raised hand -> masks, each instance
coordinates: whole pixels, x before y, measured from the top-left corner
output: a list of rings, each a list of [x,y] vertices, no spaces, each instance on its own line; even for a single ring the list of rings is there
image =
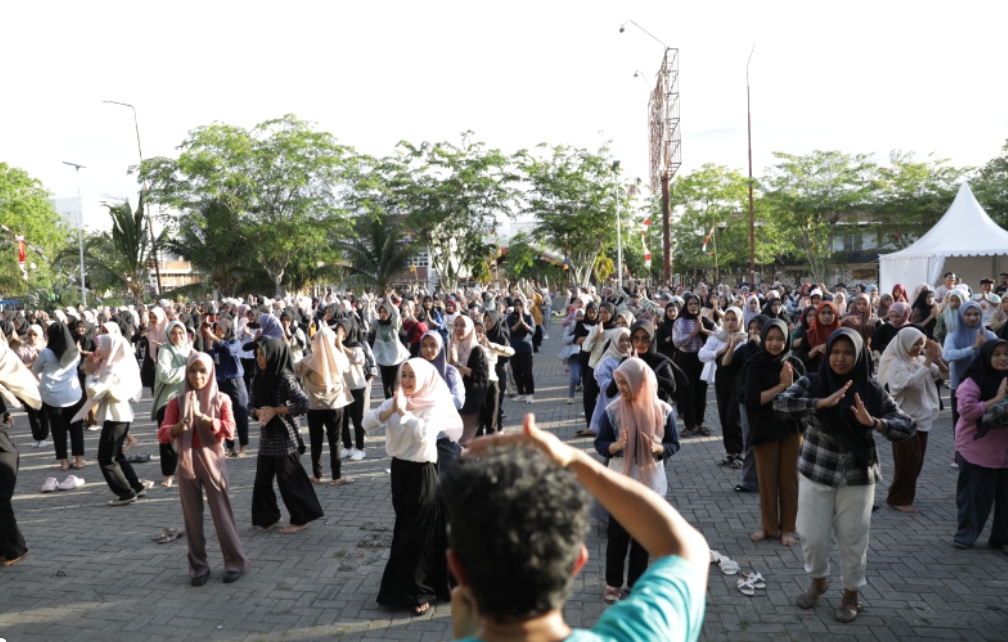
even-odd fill
[[[977,337],[973,345],[974,350],[978,349],[983,346],[987,339],[985,330],[982,328],[977,331]]]
[[[791,364],[786,361],[782,366],[780,373],[780,384],[786,389],[790,387],[793,383],[793,368]]]
[[[870,414],[864,405],[858,393],[855,396],[855,405],[851,407],[851,409],[860,424],[869,427],[874,427],[876,420]]]
[[[827,397],[818,399],[816,403],[816,410],[831,407],[835,407],[843,397],[852,384],[850,381],[839,390]]]
[[[1005,399],[1008,394],[1008,378],[1004,378],[999,386],[997,394],[995,397],[995,401],[999,403]]]
[[[407,411],[406,404],[406,396],[399,388],[394,395],[393,407],[396,413],[401,416],[405,415]]]

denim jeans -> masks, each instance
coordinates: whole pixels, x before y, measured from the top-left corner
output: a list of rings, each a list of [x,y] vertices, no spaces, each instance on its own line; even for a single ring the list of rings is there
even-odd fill
[[[576,355],[568,359],[569,374],[568,395],[569,398],[574,398],[576,389],[581,382],[581,365]]]

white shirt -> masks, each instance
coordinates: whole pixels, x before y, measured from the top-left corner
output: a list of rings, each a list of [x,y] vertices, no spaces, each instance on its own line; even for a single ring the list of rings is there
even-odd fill
[[[64,368],[60,366],[59,362],[55,355],[50,349],[46,348],[39,352],[38,357],[32,366],[32,373],[39,375],[39,385],[40,395],[44,403],[52,407],[67,407],[72,406],[80,400],[82,395],[80,384],[77,374],[77,367],[80,360],[79,354],[71,364]]]
[[[134,415],[129,399],[120,399],[116,396],[119,392],[120,380],[116,375],[111,372],[100,378],[94,374],[86,377],[85,384],[88,398],[98,402],[94,417],[96,422],[100,427],[105,421],[118,422],[133,422]]]
[[[387,399],[380,407],[367,413],[363,419],[363,426],[368,432],[384,426],[386,433],[386,451],[389,456],[403,460],[419,463],[437,463],[436,439],[438,432],[438,428],[429,424],[422,418],[409,412],[404,415],[392,414],[388,421],[383,424],[379,419],[380,413],[391,409],[395,397]]]

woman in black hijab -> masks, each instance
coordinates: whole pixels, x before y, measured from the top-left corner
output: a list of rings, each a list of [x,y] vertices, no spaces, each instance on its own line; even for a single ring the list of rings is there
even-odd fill
[[[934,292],[929,289],[921,291],[913,303],[911,309],[911,315],[910,322],[918,325],[928,338],[933,340],[935,327],[937,323],[938,310],[934,303]]]
[[[733,488],[738,492],[757,492],[759,488],[752,442],[752,432],[749,425],[745,402],[743,373],[745,364],[760,348],[762,326],[771,320],[760,313],[748,320],[745,342],[735,348],[733,353],[722,355],[718,361],[718,373],[724,377],[728,389],[727,393],[731,403],[738,407],[737,417],[741,425],[743,449],[742,466],[742,481]]]
[[[507,325],[504,314],[496,309],[485,311],[483,316],[484,330],[484,335],[489,342],[510,348],[510,329]],[[497,388],[496,393],[496,421],[488,424],[496,427],[498,431],[503,424],[503,400],[507,387],[507,364],[510,360],[509,356],[497,353],[497,359],[494,370],[498,380],[495,384]],[[491,401],[488,396],[485,402],[485,407],[492,407]]]
[[[791,336],[786,323],[779,319],[770,319],[761,327],[761,341],[758,349],[744,366],[743,376],[745,405],[757,469],[762,517],[762,528],[750,536],[754,542],[779,535],[782,545],[790,546],[795,543],[793,535],[797,515],[798,489],[797,463],[802,441],[799,422],[795,420],[780,420],[774,414],[771,403],[775,395],[790,387],[795,374],[802,377],[805,373],[802,361],[790,355]]]
[[[40,352],[31,370],[40,380],[39,388],[43,404],[43,411],[48,418],[56,454],[64,471],[69,469],[66,440],[69,433],[72,453],[75,458],[74,468],[79,470],[85,466],[84,454],[83,421],[70,422],[85,401],[77,372],[80,355],[69,329],[63,322],[55,321],[47,329],[47,347]]]
[[[599,321],[598,308],[593,300],[586,305],[583,319],[576,323],[574,334],[574,343],[582,348],[577,355],[581,370],[581,388],[583,392],[583,405],[586,428],[578,432],[577,436],[592,437],[596,436],[588,429],[597,399],[598,392],[594,377],[594,370],[589,366],[591,352],[583,349],[583,344],[594,327]],[[590,388],[594,395],[589,396]],[[594,383],[589,386],[589,381]]]
[[[287,534],[304,530],[310,522],[323,516],[323,512],[308,476],[300,463],[301,445],[296,417],[307,414],[310,403],[291,369],[288,345],[280,339],[260,339],[254,342],[258,369],[255,375],[249,399],[249,414],[260,422],[261,431],[252,502],[252,524],[267,533],[280,523],[281,516],[273,489],[273,479],[276,478],[282,499],[290,514],[290,523],[280,531]]]
[[[707,384],[702,378],[703,366],[699,359],[699,351],[703,346],[709,334],[714,331],[715,325],[711,320],[700,316],[700,299],[695,295],[687,294],[679,317],[673,325],[673,342],[678,350],[676,362],[687,378],[687,385],[679,397],[684,426],[679,436],[688,437],[693,435],[710,436],[710,430],[703,425],[705,419]]]
[[[838,622],[853,622],[859,614],[858,591],[865,582],[865,570],[875,483],[881,480],[881,470],[873,433],[877,432],[890,441],[899,442],[910,438],[916,431],[914,422],[870,375],[866,349],[859,333],[849,328],[841,328],[830,333],[819,370],[799,379],[785,391],[773,397],[773,406],[778,418],[803,421],[805,432],[799,462],[799,492],[797,528],[801,534],[805,568],[814,582],[798,599],[798,606],[811,609],[828,587],[829,558],[834,534],[839,550],[844,595],[833,615]]]
[[[630,329],[630,337],[636,356],[647,363],[654,373],[657,379],[658,395],[660,400],[670,403],[676,391],[676,366],[671,359],[657,350],[657,334],[654,326],[650,321],[641,320],[635,322]],[[609,397],[613,399],[618,391],[607,392]]]
[[[673,326],[679,315],[680,307],[678,303],[673,301],[668,303],[665,307],[665,311],[662,319],[656,328],[657,338],[657,345],[658,351],[674,361],[678,352],[673,340]]]

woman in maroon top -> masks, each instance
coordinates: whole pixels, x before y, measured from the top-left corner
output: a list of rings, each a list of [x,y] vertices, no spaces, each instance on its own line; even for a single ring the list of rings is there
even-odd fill
[[[418,308],[411,302],[405,302],[402,311],[402,323],[403,329],[407,336],[411,358],[415,358],[419,356],[420,352],[420,345],[424,334],[428,332],[430,328],[427,322],[426,313],[422,308]]]

